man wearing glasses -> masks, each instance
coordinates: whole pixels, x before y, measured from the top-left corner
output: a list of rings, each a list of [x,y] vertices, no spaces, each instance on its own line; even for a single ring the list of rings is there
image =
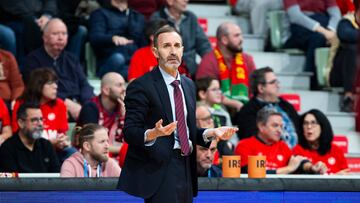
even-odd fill
[[[42,138],[43,126],[43,120],[41,111],[39,105],[28,103],[23,103],[20,107],[17,113],[17,120],[19,127],[18,133],[15,134],[1,145],[0,150],[0,171],[5,172],[34,173],[58,173],[60,169],[60,165],[52,144],[46,139]]]
[[[239,127],[238,135],[240,140],[246,138],[256,135],[257,130],[256,123],[256,116],[257,112],[265,106],[276,109],[282,116],[283,122],[283,131],[281,135],[281,139],[283,139],[291,149],[298,143],[297,130],[299,125],[298,121],[299,117],[296,111],[292,105],[286,101],[279,97],[279,82],[273,70],[269,67],[266,67],[255,70],[250,77],[250,86],[253,96],[249,102],[243,106],[241,110],[236,114],[235,119],[235,123],[233,123]]]

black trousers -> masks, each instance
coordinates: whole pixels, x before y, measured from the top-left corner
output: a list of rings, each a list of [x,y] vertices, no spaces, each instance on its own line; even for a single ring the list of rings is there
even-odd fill
[[[175,149],[168,168],[167,173],[162,181],[161,185],[158,191],[153,196],[148,199],[145,199],[145,203],[169,203],[167,202],[176,203],[192,203],[193,201],[192,184],[191,177],[190,160],[190,156],[182,156],[180,150]],[[146,184],[151,184],[150,182]]]

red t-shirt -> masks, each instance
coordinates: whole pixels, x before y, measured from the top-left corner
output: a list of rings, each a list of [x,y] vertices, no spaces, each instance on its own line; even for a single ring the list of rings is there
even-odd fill
[[[10,118],[8,110],[6,105],[4,101],[0,97],[0,133],[2,132],[2,128],[5,126],[9,126],[10,124]]]
[[[156,58],[153,54],[150,46],[148,46],[139,49],[135,52],[131,59],[128,72],[128,80],[136,79],[136,78],[140,77],[151,70],[158,65],[157,59]]]
[[[57,137],[58,133],[65,133],[68,129],[67,114],[67,110],[63,100],[57,98],[54,106],[50,106],[49,103],[45,103],[40,106],[43,116],[43,125],[44,129],[43,136],[46,139],[54,139]],[[16,113],[20,106],[23,102],[22,100],[17,100],[14,106],[14,108],[12,116],[12,124],[13,132],[17,132],[18,128]]]
[[[267,145],[260,141],[255,135],[251,137],[243,140],[241,140],[238,144],[235,150],[235,154],[241,156],[241,166],[248,166],[248,155],[262,155],[266,156],[266,170],[275,170],[279,168],[287,166],[290,159],[292,155],[292,153],[290,149],[284,141],[280,141],[272,145]]]
[[[344,154],[342,150],[338,147],[336,145],[332,144],[330,152],[324,155],[320,155],[316,150],[311,150],[305,149],[298,144],[294,147],[293,152],[294,155],[299,155],[307,157],[313,164],[315,164],[319,161],[321,161],[327,165],[329,175],[330,174],[335,173],[348,168],[347,162],[344,156]]]

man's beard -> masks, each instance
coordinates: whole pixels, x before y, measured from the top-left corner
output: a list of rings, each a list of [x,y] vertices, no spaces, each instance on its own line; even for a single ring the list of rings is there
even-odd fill
[[[107,162],[109,158],[107,157],[109,156],[105,156],[100,154],[91,153],[92,158],[97,161],[102,163]]]
[[[25,133],[26,136],[31,139],[36,140],[42,137],[43,131],[43,127],[41,126],[39,127],[38,127],[34,129],[31,131],[27,130]]]
[[[118,99],[122,99],[123,101],[124,97],[123,94],[125,93],[121,93],[121,95],[119,95],[115,94],[113,90],[110,88],[109,97],[110,100],[115,103],[118,103]]]
[[[242,46],[234,46],[230,44],[230,45],[227,46],[227,49],[231,51],[233,53],[240,53],[238,52],[242,53],[243,51],[243,50]]]

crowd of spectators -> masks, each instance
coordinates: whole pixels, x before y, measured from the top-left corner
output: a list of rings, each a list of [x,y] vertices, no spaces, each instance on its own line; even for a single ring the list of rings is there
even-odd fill
[[[0,0],[0,172],[61,173],[61,177],[85,177],[118,176],[127,150],[122,131],[124,126],[126,110],[124,100],[127,82],[135,80],[153,69],[158,63],[154,54],[154,33],[166,24],[171,26],[181,33],[184,53],[179,72],[195,80],[197,100],[196,119],[198,127],[205,128],[236,125],[239,130],[232,140],[213,140],[209,149],[197,145],[198,176],[221,177],[221,155],[241,155],[242,172],[247,172],[247,155],[267,155],[267,172],[278,174],[306,173],[327,174],[347,174],[349,170],[343,152],[332,143],[334,135],[330,123],[324,114],[317,110],[312,110],[300,116],[291,104],[280,97],[279,80],[271,67],[256,68],[256,61],[243,48],[244,37],[239,25],[229,22],[220,23],[216,31],[217,46],[213,49],[195,14],[187,9],[188,0],[133,0],[87,0],[52,0],[10,1]],[[357,39],[359,34],[360,13],[358,0],[350,1],[321,0],[317,1],[303,0],[273,0],[265,1],[239,0],[234,4],[236,13],[249,13],[253,34],[267,37],[269,32],[266,17],[267,11],[283,9],[289,18],[291,35],[283,47],[303,49],[306,59],[304,70],[312,72],[311,89],[319,89],[316,78],[314,53],[317,47],[331,46],[335,50],[330,79],[331,86],[344,86],[344,98],[341,105],[341,111],[352,112],[354,107],[354,85],[356,70]],[[101,80],[100,94],[96,96],[85,74],[84,47],[88,40],[96,56],[97,75]],[[77,124],[72,143],[69,138],[69,122]],[[201,62],[197,64],[196,55],[201,56]]]

